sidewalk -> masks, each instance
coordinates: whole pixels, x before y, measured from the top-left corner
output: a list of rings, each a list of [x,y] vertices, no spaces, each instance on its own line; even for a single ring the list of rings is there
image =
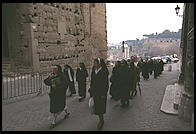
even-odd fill
[[[35,95],[29,96],[31,98],[23,97],[26,99],[21,99],[18,101],[11,103],[4,103],[2,106],[2,131],[50,131],[49,127],[51,122],[48,118],[49,118],[50,114],[49,109],[49,97],[47,93],[42,94],[44,95],[38,96]],[[69,112],[69,105],[71,105],[71,107],[76,107],[74,106],[73,106],[73,102],[78,102],[79,95],[74,95],[71,97],[68,96],[70,94],[67,94],[67,97],[68,110]],[[87,92],[87,97],[86,101],[87,101],[89,97],[88,93]],[[63,118],[63,115],[60,115],[59,119]],[[87,86],[87,90],[89,86],[89,84],[88,83]],[[88,104],[87,107],[88,109]]]
[[[165,93],[165,89],[167,85],[174,84],[177,80],[179,72],[173,71],[169,72],[165,69],[162,75],[156,79],[154,79],[152,74],[149,81],[145,81],[141,77],[141,83],[142,95],[137,94],[137,95],[134,99],[130,101],[130,106],[126,109],[122,109],[120,106],[120,102],[116,102],[110,99],[110,97],[108,94],[107,105],[107,111],[104,116],[105,122],[103,130],[106,131],[191,131],[190,125],[187,123],[179,120],[177,116],[167,115],[160,111],[161,104]],[[61,121],[58,126],[51,130],[49,128],[51,122],[48,120],[49,114],[49,96],[46,94],[42,96],[38,96],[21,101],[12,103],[6,105],[2,105],[2,130],[5,131],[96,131],[96,126],[98,122],[98,117],[90,114],[88,107],[89,94],[87,92],[87,98],[82,102],[77,101],[79,98],[78,94],[71,97],[67,97],[68,111],[70,112],[70,116],[68,119]],[[58,119],[60,121],[63,117],[62,113]],[[89,88],[89,82],[87,85],[87,91]]]

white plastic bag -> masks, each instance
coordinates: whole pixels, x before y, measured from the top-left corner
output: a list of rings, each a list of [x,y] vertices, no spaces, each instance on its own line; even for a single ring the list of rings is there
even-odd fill
[[[91,114],[95,114],[95,110],[93,97],[92,96],[89,100],[89,107]]]

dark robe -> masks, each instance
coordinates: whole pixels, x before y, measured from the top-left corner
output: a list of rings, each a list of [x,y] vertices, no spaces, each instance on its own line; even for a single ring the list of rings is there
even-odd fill
[[[88,73],[86,69],[84,68],[80,69],[79,67],[76,72],[76,80],[78,83],[78,92],[79,96],[84,97],[86,97],[86,78],[88,77]]]
[[[149,64],[149,71],[150,75],[152,75],[153,69],[153,61],[154,60],[150,59]]]
[[[44,83],[49,86],[55,85],[55,87],[51,87],[49,95],[50,99],[50,112],[52,113],[56,113],[61,112],[64,108],[66,104],[66,91],[68,87],[68,85],[65,78],[63,74],[59,74],[54,77],[52,78],[49,77],[44,80]]]
[[[76,94],[75,86],[74,79],[74,72],[72,68],[70,67],[69,66],[71,77],[72,77],[72,81],[69,79],[68,70],[66,72],[64,69],[64,74],[68,83],[68,86],[71,92],[71,94]]]
[[[131,85],[131,89],[132,93],[134,91],[136,91],[137,82],[138,84],[140,81],[140,72],[139,67],[134,65],[134,66],[130,68],[132,73],[132,80]]]
[[[161,69],[161,74],[163,70],[164,72],[164,63],[161,59],[160,64],[161,68],[160,66]]]
[[[139,67],[139,71],[142,72],[142,70],[143,62],[139,61],[137,66]]]
[[[145,80],[148,79],[149,79],[149,70],[148,63],[146,62],[144,62],[142,69],[142,74]]]
[[[159,74],[159,66],[158,61],[154,61],[153,66],[154,76],[155,80]]]
[[[123,65],[120,69],[119,77],[120,89],[119,88],[120,92],[121,104],[125,105],[123,104],[127,101],[129,101],[131,88],[132,81],[132,77],[133,77],[131,72],[129,68],[128,67],[128,66],[123,67]]]
[[[110,78],[111,86],[110,87],[110,91],[109,92],[113,99],[116,100],[120,99],[119,93],[120,89],[119,91],[120,87],[119,80],[119,67],[114,67],[112,71],[112,76]]]
[[[108,71],[104,68],[102,66],[102,68],[96,75],[95,70],[93,67],[91,75],[91,80],[89,92],[90,92],[90,96],[93,97],[95,106],[95,114],[98,115],[106,113],[106,108],[107,94],[109,86],[108,75],[109,75]]]

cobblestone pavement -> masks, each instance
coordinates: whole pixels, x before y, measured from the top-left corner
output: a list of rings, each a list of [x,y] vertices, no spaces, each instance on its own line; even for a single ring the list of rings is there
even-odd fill
[[[190,123],[187,123],[181,120],[176,116],[166,114],[160,111],[160,109],[165,89],[168,84],[176,83],[179,75],[178,69],[173,68],[173,72],[168,72],[167,69],[168,65],[166,65],[165,70],[162,75],[157,78],[159,79],[154,79],[153,76],[150,76],[150,80],[146,81],[142,78],[141,82],[142,96],[138,95],[130,102],[130,106],[126,109],[122,109],[120,106],[120,102],[116,102],[110,99],[110,96],[108,96],[107,107],[107,113],[104,115],[105,119],[105,123],[102,131],[190,131],[191,129]],[[50,122],[48,121],[49,111],[49,98],[47,94],[45,95],[36,97],[26,100],[5,105],[2,106],[2,130],[5,131],[11,130],[30,131],[96,131],[96,126],[98,122],[98,117],[90,114],[88,107],[88,100],[89,96],[82,102],[78,102],[78,95],[71,97],[67,97],[67,101],[69,112],[71,113],[68,119],[62,121],[63,115],[62,113],[58,119],[59,123],[54,129],[50,130],[49,127]]]

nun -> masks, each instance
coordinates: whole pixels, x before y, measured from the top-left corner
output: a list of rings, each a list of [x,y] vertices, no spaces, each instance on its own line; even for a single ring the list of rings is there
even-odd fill
[[[64,67],[64,74],[66,78],[68,85],[69,89],[71,92],[70,96],[73,96],[71,95],[76,94],[75,86],[74,79],[74,72],[72,68],[71,69],[71,65],[70,67],[67,63]]]
[[[120,89],[120,97],[121,107],[124,108],[128,107],[129,106],[129,102],[131,87],[132,82],[133,84],[132,76],[132,72],[131,74],[130,68],[129,68],[127,63],[126,60],[123,59],[121,62],[121,64],[119,76]]]
[[[79,63],[79,68],[77,68],[76,75],[76,80],[78,83],[78,93],[81,98],[79,100],[80,103],[85,97],[86,99],[86,79],[88,76],[88,72],[87,71],[84,63]]]
[[[114,99],[116,101],[120,99],[119,96],[119,92],[118,92],[120,87],[119,84],[119,73],[120,65],[120,61],[117,61],[114,68],[113,67],[111,78],[110,76],[110,80],[111,84],[109,94],[110,92],[111,98],[112,99]]]
[[[106,108],[107,94],[109,86],[108,76],[109,74],[107,67],[103,59],[99,58],[97,58],[94,60],[94,64],[92,69],[91,78],[90,86],[89,93],[90,91],[90,96],[93,97],[95,109],[95,115],[98,115],[99,119],[99,124],[98,122],[97,128],[98,130],[102,129],[104,123],[104,119],[103,114],[107,113],[106,112]]]
[[[63,111],[65,111],[65,115],[64,119],[65,118],[70,114],[67,112],[66,101],[66,91],[68,87],[68,85],[64,76],[62,72],[62,69],[60,65],[54,65],[56,66],[52,66],[53,71],[44,81],[44,82],[46,85],[51,87],[50,90],[49,94],[50,100],[50,112],[52,113],[53,117],[52,123],[50,127],[51,128],[55,127],[57,118],[57,114],[58,115]]]

